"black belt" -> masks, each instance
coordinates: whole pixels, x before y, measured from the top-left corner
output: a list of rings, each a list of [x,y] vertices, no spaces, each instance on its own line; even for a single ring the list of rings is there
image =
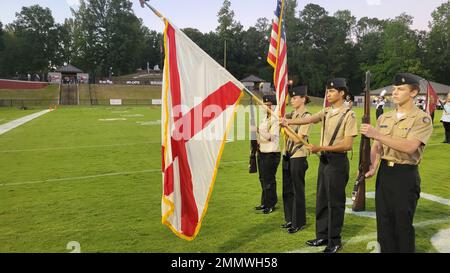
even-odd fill
[[[397,167],[398,168],[416,168],[417,166],[418,165],[410,164],[403,164],[395,163],[394,161],[390,161],[382,158],[381,163],[386,165],[387,166],[393,168]]]
[[[322,152],[322,154],[334,156],[347,156],[347,152],[342,153],[338,152]]]
[[[320,161],[324,164],[329,164],[329,160],[331,159],[340,158],[347,158],[347,153],[329,152],[321,152],[320,157]]]

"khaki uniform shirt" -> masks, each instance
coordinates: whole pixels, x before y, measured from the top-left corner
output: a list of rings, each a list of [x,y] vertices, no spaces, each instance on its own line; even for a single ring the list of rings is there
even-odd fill
[[[423,144],[411,155],[393,149],[387,146],[382,144],[382,149],[381,158],[399,164],[418,165],[422,159],[424,148],[432,133],[433,126],[431,120],[431,118],[428,114],[414,106],[412,110],[408,113],[405,113],[399,120],[397,117],[397,111],[391,111],[379,117],[376,128],[381,134],[388,135],[396,139],[418,140]]]
[[[266,117],[261,123],[259,127],[259,132],[257,132],[257,140],[259,144],[259,151],[262,153],[267,153],[280,152],[279,143],[279,137],[280,129],[278,120],[275,118]]]
[[[325,123],[322,127],[321,139],[320,146],[329,146],[332,137],[342,115],[346,115],[337,134],[332,146],[339,144],[343,142],[345,137],[353,137],[357,136],[357,124],[355,115],[354,111],[351,110],[346,113],[349,108],[343,106],[333,113],[333,108],[329,107],[324,109],[317,113],[312,116],[317,117],[323,122],[324,118],[326,117]]]
[[[294,140],[290,139],[286,133],[285,135],[285,151],[292,153],[293,151],[297,150],[292,156],[291,154],[291,158],[296,158],[305,157],[309,155],[310,153],[308,149],[302,144],[301,143],[295,144]],[[306,124],[308,125],[293,125],[289,126],[300,136],[303,136],[305,141],[307,141],[311,124]],[[300,112],[294,111],[292,113],[292,119],[305,118],[311,116],[309,112],[308,114],[306,109],[302,109],[304,110]],[[300,147],[301,145],[301,148],[297,148]]]

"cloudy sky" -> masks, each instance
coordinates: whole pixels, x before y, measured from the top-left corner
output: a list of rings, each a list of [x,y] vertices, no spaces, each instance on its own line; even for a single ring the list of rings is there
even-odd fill
[[[298,0],[299,10],[309,3],[319,4],[332,14],[337,10],[348,9],[358,18],[365,17],[376,17],[382,19],[393,18],[404,12],[414,17],[413,29],[428,30],[428,23],[431,19],[431,12],[437,7],[448,0],[354,0],[312,0],[306,1]],[[151,4],[180,28],[193,27],[203,32],[213,31],[217,25],[217,13],[224,0],[150,0]],[[11,22],[15,19],[15,13],[20,11],[21,7],[38,4],[44,7],[49,7],[57,22],[62,22],[66,18],[71,17],[70,7],[77,8],[79,0],[1,0],[0,20],[4,25]],[[236,19],[246,28],[255,24],[258,17],[265,17],[271,20],[276,1],[272,0],[231,0]],[[141,9],[138,0],[132,0],[135,14],[143,20],[145,25],[151,29],[159,31],[163,31],[163,24],[147,9]]]

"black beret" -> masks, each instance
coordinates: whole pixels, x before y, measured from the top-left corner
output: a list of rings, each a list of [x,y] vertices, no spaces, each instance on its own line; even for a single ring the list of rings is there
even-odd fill
[[[273,105],[277,105],[277,103],[276,96],[274,95],[264,95],[263,97],[263,101],[264,103],[269,102],[273,103],[271,104]]]
[[[416,75],[409,73],[398,73],[394,78],[394,84],[395,86],[407,84],[414,85],[420,85],[420,80],[421,82],[422,78]]]
[[[305,85],[301,86],[299,86],[291,89],[289,92],[290,97],[299,96],[307,96],[307,86]]]
[[[347,92],[348,90],[347,82],[345,78],[335,78],[328,80],[327,85],[327,89],[345,89]]]

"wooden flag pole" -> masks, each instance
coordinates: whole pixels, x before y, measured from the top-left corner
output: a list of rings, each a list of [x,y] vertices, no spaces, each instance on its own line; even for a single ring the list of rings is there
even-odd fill
[[[265,105],[261,99],[260,99],[249,90],[245,87],[243,90],[249,95],[260,105],[265,108],[265,110],[269,112],[272,116],[276,117],[278,121],[280,121],[280,117],[274,113],[274,111]],[[148,3],[146,3],[150,0],[139,0],[142,7],[143,9],[146,6],[157,16],[163,20],[167,20],[166,19],[161,13]],[[310,148],[310,144],[306,142],[303,138],[296,133],[294,131],[290,126],[284,128],[292,134],[292,135],[296,137],[296,141],[297,141]]]

